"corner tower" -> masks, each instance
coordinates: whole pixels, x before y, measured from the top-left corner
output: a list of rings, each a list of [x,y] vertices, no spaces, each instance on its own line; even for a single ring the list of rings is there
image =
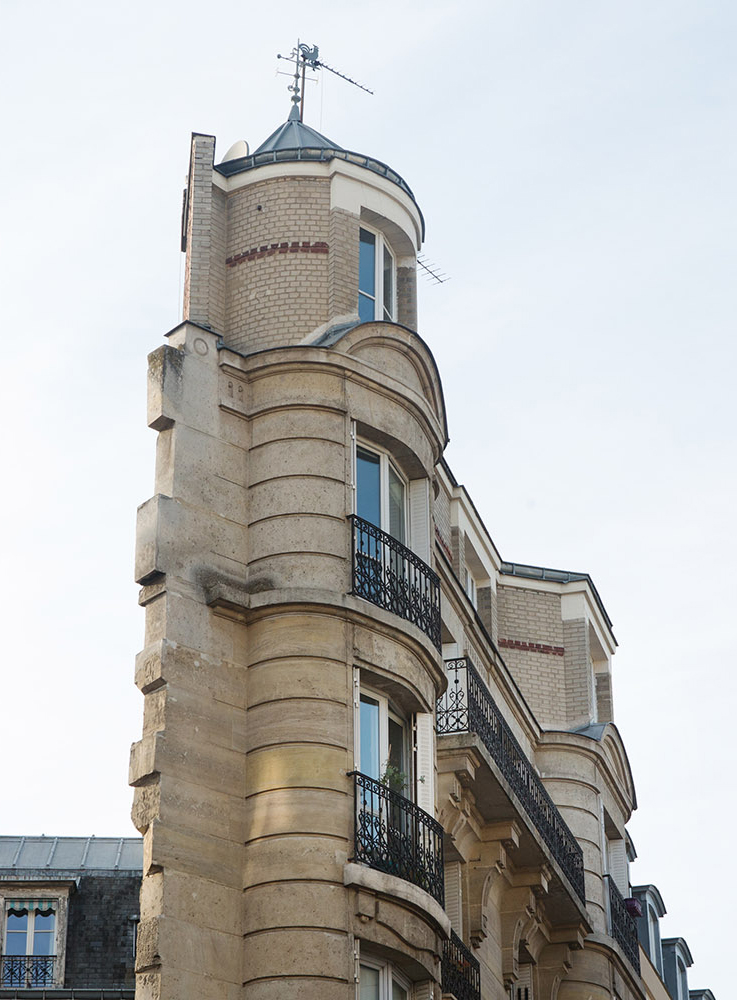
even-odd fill
[[[361,319],[387,319],[416,330],[416,256],[425,230],[422,215],[406,182],[390,167],[373,158],[345,150],[300,121],[295,107],[290,118],[253,153],[214,164],[215,137],[193,134],[188,187],[186,191],[183,245],[187,252],[184,305],[184,318],[219,333],[227,346],[244,354],[275,346],[308,343],[331,327],[354,323]]]
[[[433,709],[446,682],[442,666],[439,581],[433,569],[432,482],[447,438],[441,385],[432,355],[416,333],[415,267],[424,221],[403,178],[381,162],[343,149],[298,121],[295,114],[254,152],[214,165],[215,138],[194,134],[182,238],[187,252],[184,320],[149,358],[149,423],[158,433],[155,496],[139,509],[136,572],[146,616],[146,645],[137,660],[136,681],[145,696],[143,738],[132,750],[133,817],[144,838],[144,872],[137,966],[139,999],[203,998],[353,1000],[359,975],[400,997],[431,997],[439,987],[441,950],[451,928],[443,903],[442,828],[437,824]]]

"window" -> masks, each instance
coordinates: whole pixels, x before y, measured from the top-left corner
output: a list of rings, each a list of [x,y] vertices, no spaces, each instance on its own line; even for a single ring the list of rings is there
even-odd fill
[[[647,908],[649,932],[650,951],[649,955],[661,976],[663,972],[662,951],[658,917],[653,907],[648,904]]]
[[[411,797],[409,774],[411,769],[406,724],[390,706],[388,700],[377,692],[362,690],[360,695],[359,740],[359,759],[358,770],[367,776],[406,796]]]
[[[54,980],[54,962],[56,947],[56,902],[45,900],[16,900],[7,901],[5,919],[5,945],[2,960],[2,986],[19,988],[52,986]]]
[[[465,591],[474,608],[477,608],[477,587],[476,580],[466,567],[464,572],[465,578]]]
[[[380,233],[361,228],[359,239],[359,280],[358,309],[361,322],[376,320],[394,321],[395,316],[395,279],[396,267],[394,257],[384,238]]]
[[[389,963],[380,964],[369,960],[362,960],[360,965],[359,1000],[409,1000],[410,994],[410,983]]]
[[[358,516],[382,529],[403,544],[406,544],[407,529],[406,484],[386,454],[373,451],[359,444],[356,453],[356,512]]]

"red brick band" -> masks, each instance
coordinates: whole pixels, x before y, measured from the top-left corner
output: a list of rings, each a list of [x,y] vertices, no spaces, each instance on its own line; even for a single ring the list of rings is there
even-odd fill
[[[226,266],[233,267],[245,261],[250,261],[275,254],[304,253],[327,254],[330,247],[325,242],[293,241],[289,242],[274,243],[258,247],[226,258]]]
[[[545,644],[527,642],[518,640],[500,638],[498,642],[500,647],[517,649],[550,655],[564,656],[564,647],[553,646]]]

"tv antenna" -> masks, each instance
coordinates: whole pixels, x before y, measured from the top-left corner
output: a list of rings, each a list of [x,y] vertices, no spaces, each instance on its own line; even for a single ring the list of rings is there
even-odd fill
[[[373,95],[373,91],[323,62],[319,60],[319,51],[318,46],[310,46],[298,40],[297,45],[288,56],[277,54],[277,59],[283,59],[294,64],[293,82],[288,88],[292,95],[292,113],[296,118],[296,110],[299,105],[299,122],[303,121],[304,113],[304,102],[306,78],[306,71],[308,67],[314,71],[325,69],[362,90]]]

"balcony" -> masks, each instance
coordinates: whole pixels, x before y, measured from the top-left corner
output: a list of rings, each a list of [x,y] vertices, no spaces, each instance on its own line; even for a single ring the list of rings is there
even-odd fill
[[[413,552],[390,535],[358,516],[352,514],[352,593],[382,608],[419,627],[428,637],[437,649],[441,648],[440,600],[440,585],[438,576]]]
[[[0,987],[5,988],[40,988],[53,986],[53,980],[55,956],[1,956],[0,961]]]
[[[446,662],[449,679],[449,688],[437,704],[437,734],[476,733],[523,807],[537,832],[584,905],[585,899],[583,860],[582,850],[543,785],[541,780],[505,720],[484,683],[467,657]]]
[[[452,994],[458,1000],[480,1000],[480,966],[478,961],[464,944],[455,932],[451,931],[450,939],[444,940],[441,970],[443,994]]]
[[[359,772],[350,772],[354,779],[355,799],[355,828],[354,861],[403,879],[425,890],[442,906],[444,899],[444,878],[442,845],[443,829],[437,821],[414,803],[382,783]]]
[[[604,876],[609,885],[609,920],[611,937],[615,940],[639,976],[640,972],[639,944],[636,923],[628,911],[625,901],[611,876]]]

